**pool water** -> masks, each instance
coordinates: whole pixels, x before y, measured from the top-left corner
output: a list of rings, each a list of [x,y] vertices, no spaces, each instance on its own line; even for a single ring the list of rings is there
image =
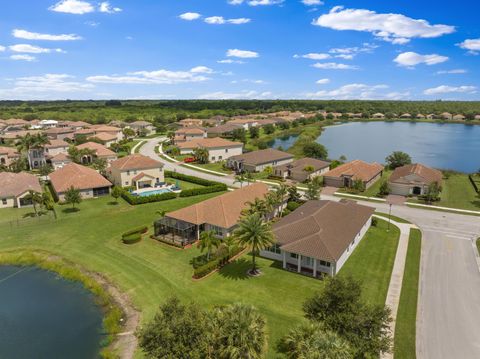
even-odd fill
[[[168,193],[169,192],[173,192],[169,189],[153,189],[149,191],[140,192],[135,194],[141,197],[147,197],[152,195]]]

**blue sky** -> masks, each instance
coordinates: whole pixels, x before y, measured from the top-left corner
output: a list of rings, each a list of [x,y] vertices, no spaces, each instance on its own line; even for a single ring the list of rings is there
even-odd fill
[[[418,1],[404,0],[392,1],[280,0],[112,0],[108,2],[84,0],[19,0],[0,4],[0,99],[84,99],[257,98],[264,99],[289,98],[322,99],[435,99],[479,100],[480,25],[478,18],[480,2],[460,0],[454,2],[427,0]]]

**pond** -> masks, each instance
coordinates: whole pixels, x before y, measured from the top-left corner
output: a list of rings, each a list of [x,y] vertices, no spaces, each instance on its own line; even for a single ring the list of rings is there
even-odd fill
[[[295,142],[298,137],[298,135],[289,135],[281,137],[280,137],[273,140],[268,143],[269,147],[276,149],[280,147],[284,150],[288,150]]]
[[[68,281],[51,272],[32,267],[0,266],[0,358],[65,358],[74,359],[95,358],[99,357],[100,346],[102,338],[102,310],[95,304],[93,295],[89,292],[79,283]]]
[[[325,146],[328,150],[330,158],[336,159],[343,155],[349,160],[360,159],[366,161],[376,161],[383,164],[386,158],[391,152],[399,150],[410,154],[412,160],[429,166],[441,169],[449,169],[469,173],[476,171],[480,168],[480,126],[456,124],[391,122],[356,122],[335,126],[327,127],[317,141]]]

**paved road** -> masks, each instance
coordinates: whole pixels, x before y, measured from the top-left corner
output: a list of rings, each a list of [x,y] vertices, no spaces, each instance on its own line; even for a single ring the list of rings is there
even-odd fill
[[[418,314],[417,319],[417,357],[423,359],[476,359],[480,358],[480,274],[471,240],[480,237],[480,217],[406,207],[407,206],[393,206],[392,214],[409,220],[422,230],[423,236]],[[140,152],[164,163],[167,169],[222,182],[232,186],[233,178],[210,175],[168,162],[160,158],[153,150],[160,139],[151,139],[141,148]],[[388,213],[388,204],[358,201],[359,203],[374,207],[383,212]],[[322,195],[322,198],[338,201],[338,197]]]

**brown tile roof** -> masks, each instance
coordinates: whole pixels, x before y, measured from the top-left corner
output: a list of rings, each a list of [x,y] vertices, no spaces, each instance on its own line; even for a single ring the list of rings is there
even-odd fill
[[[89,149],[95,151],[97,157],[110,157],[117,156],[117,154],[104,146],[101,144],[94,142],[86,142],[86,143],[76,146],[79,149]]]
[[[95,125],[91,127],[98,133],[101,132],[113,132],[117,133],[122,131],[122,129],[117,127],[104,125]]]
[[[217,137],[215,138],[208,138],[196,139],[182,143],[178,144],[179,149],[191,149],[199,147],[207,148],[213,148],[232,147],[243,146],[243,144],[239,142],[235,142],[227,140],[222,138]]]
[[[50,128],[44,131],[47,135],[50,134],[52,135],[57,134],[73,133],[75,131],[73,128],[67,127],[52,127],[54,128]]]
[[[158,168],[162,168],[163,164],[160,162],[152,159],[152,158],[144,156],[140,154],[134,154],[124,157],[112,162],[109,166],[123,171],[128,170]]]
[[[74,133],[74,135],[86,135],[95,134],[95,130],[94,129],[86,128],[84,129],[76,130]]]
[[[338,260],[375,211],[372,207],[363,206],[350,201],[337,202],[322,200],[318,201],[309,201],[273,225],[273,231],[279,245],[285,251],[332,262]]]
[[[210,134],[226,134],[232,132],[237,129],[242,128],[240,125],[236,124],[227,123],[225,124],[210,128],[207,128],[207,133]]]
[[[45,145],[45,148],[57,148],[64,147],[68,148],[69,146],[70,145],[66,142],[62,140],[54,139],[50,139],[48,144]]]
[[[154,179],[152,178],[156,178],[155,177],[148,174],[143,173],[145,172],[140,172],[140,173],[132,178],[132,181],[137,181],[145,177],[148,177]]]
[[[223,228],[230,228],[237,224],[241,216],[241,211],[247,207],[246,202],[252,202],[257,198],[263,198],[268,192],[268,186],[262,183],[255,183],[253,184],[224,194],[193,205],[167,214],[168,217],[184,221],[190,223],[198,225],[207,223],[213,225]]]
[[[0,198],[6,198],[15,197],[20,195],[30,190],[38,192],[43,192],[37,177],[31,174],[23,172],[17,173],[4,172],[0,172]]]
[[[360,160],[355,160],[341,165],[328,172],[323,176],[328,177],[339,177],[346,176],[351,177],[355,180],[359,179],[367,182],[379,174],[384,168],[381,164],[375,163],[370,164]]]
[[[111,133],[103,132],[98,132],[100,133],[96,133],[92,138],[96,138],[102,141],[112,141],[117,139],[116,135]]]
[[[68,154],[61,152],[50,158],[51,161],[54,162],[60,162],[71,161],[70,156],[69,158]]]
[[[4,155],[5,154],[9,157],[13,158],[15,157],[19,157],[20,155],[16,148],[10,147],[8,147],[0,146],[0,154]]]
[[[411,179],[406,178],[411,175],[416,175],[421,178],[421,181],[426,184],[430,184],[434,182],[441,184],[443,177],[442,172],[432,168],[426,166],[421,164],[410,164],[395,169],[390,177],[389,182],[401,183],[406,184],[411,184],[416,183]]]
[[[176,135],[191,134],[203,134],[205,133],[205,129],[197,127],[188,127],[186,128],[180,129],[175,132]]]
[[[82,190],[112,186],[112,184],[95,170],[75,163],[70,163],[64,167],[53,172],[49,176],[54,190],[58,193],[63,193],[73,186],[74,188]]]
[[[307,166],[311,166],[314,168],[314,172],[325,168],[329,166],[330,162],[307,157],[305,158],[299,159],[292,162],[284,165],[278,166],[276,168],[284,170],[290,169],[292,171],[304,171],[304,170]]]
[[[274,161],[278,161],[282,160],[291,159],[294,157],[292,154],[274,149],[269,148],[269,149],[260,150],[246,153],[239,155],[230,157],[231,160],[241,161],[246,164],[251,165],[260,165],[273,162]]]

